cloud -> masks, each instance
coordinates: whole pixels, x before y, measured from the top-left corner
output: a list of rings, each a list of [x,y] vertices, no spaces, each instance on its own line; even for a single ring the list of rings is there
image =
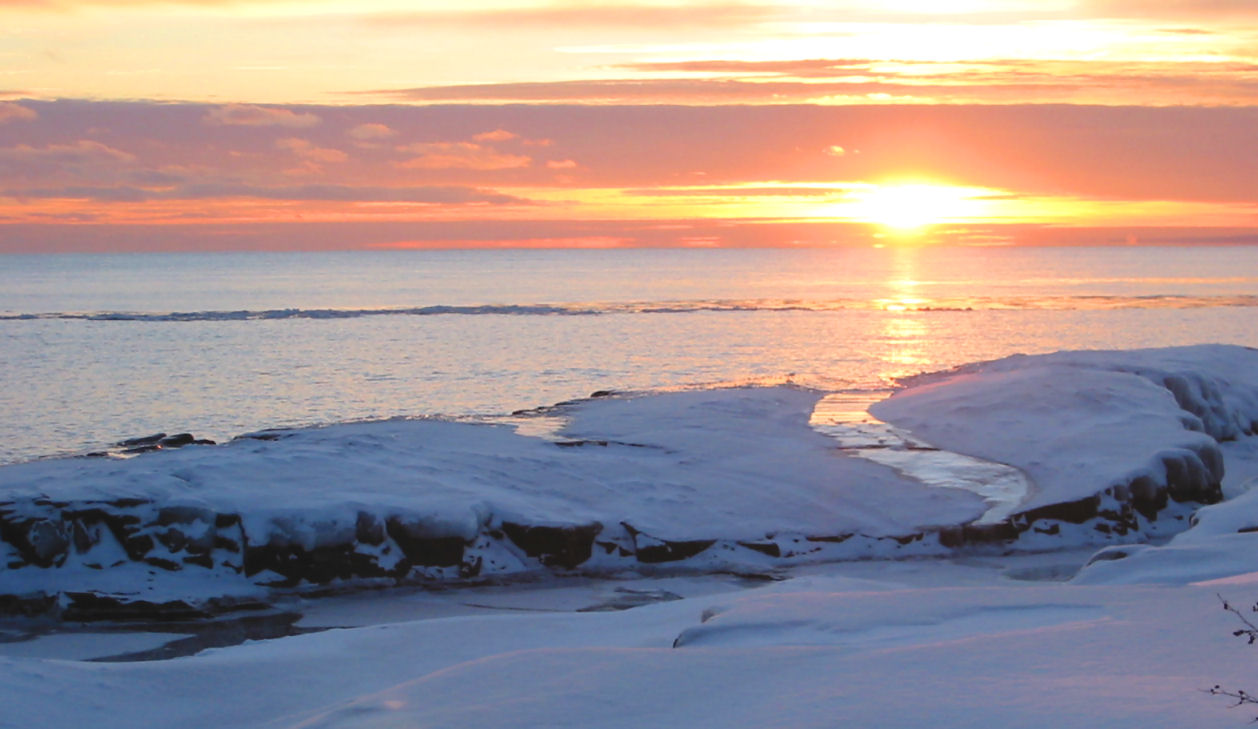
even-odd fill
[[[441,26],[466,26],[480,30],[487,28],[538,28],[542,29],[606,27],[616,29],[642,29],[657,31],[661,28],[696,28],[733,27],[753,25],[781,17],[783,13],[782,7],[774,4],[728,3],[655,5],[623,3],[561,3],[536,7],[498,8],[464,11],[424,11],[371,14],[365,20],[374,25],[396,27],[400,25]]]
[[[132,203],[149,201],[155,198],[151,192],[142,188],[127,186],[98,186],[70,185],[58,188],[0,189],[0,198],[13,198],[21,200],[32,199],[70,199],[93,200],[105,202],[127,202]]]
[[[199,124],[212,105],[128,102],[22,101],[39,114],[39,123],[0,126],[0,188],[38,188],[134,186],[154,193],[199,180],[245,182],[272,190],[296,190],[303,181],[393,188],[420,185],[480,188],[556,186],[559,178],[575,212],[593,198],[582,187],[606,190],[754,185],[803,186],[911,175],[1035,195],[1068,195],[1084,199],[1232,201],[1251,205],[1258,197],[1258,145],[1254,144],[1258,107],[1135,107],[1056,105],[666,106],[478,105],[291,107],[325,119],[318,129],[293,133],[266,127],[209,128]],[[302,163],[290,150],[276,148],[276,139],[307,139],[315,149],[343,147],[351,153],[345,162],[325,163],[328,177],[286,179],[284,170]],[[358,154],[345,132],[365,122],[383,124],[398,132],[397,139],[432,140],[426,145],[389,144],[387,150]],[[520,140],[494,144],[472,142],[471,134],[503,128],[525,139],[551,138],[551,148],[526,147]],[[825,154],[836,143],[849,151],[841,159]],[[579,162],[579,168],[554,169],[567,160]],[[635,214],[659,214],[644,207]]]
[[[129,171],[126,177],[127,182],[143,186],[156,187],[167,187],[176,185],[198,176],[198,172],[175,166],[158,169],[137,169]]]
[[[92,140],[79,140],[69,144],[54,144],[41,147],[22,145],[0,149],[0,163],[20,163],[80,165],[90,163],[127,163],[134,162],[136,158],[131,154]]]
[[[80,139],[70,142],[39,145],[21,144],[0,149],[0,185],[15,185],[110,184],[124,181],[136,172],[139,165],[137,155],[95,140]]]
[[[306,128],[320,124],[320,117],[310,113],[300,113],[283,107],[266,107],[242,104],[230,104],[225,106],[211,109],[202,120],[207,124],[233,126],[277,126],[291,128]]]
[[[1258,95],[1258,64],[1243,61],[1221,62],[1082,61],[1071,59],[998,59],[964,62],[828,60],[809,59],[793,61],[696,61],[679,64],[638,64],[634,67],[674,73],[683,70],[701,75],[693,77],[613,78],[544,82],[528,82],[435,86],[352,93],[419,102],[639,104],[688,104],[885,103],[904,100],[919,103],[1065,103],[1122,105],[1222,105],[1251,106]]]
[[[831,145],[825,149],[828,156],[840,157],[847,155],[848,151],[845,147],[838,145]]]
[[[36,199],[87,199],[104,202],[128,202],[132,203],[167,200],[198,200],[243,198],[285,201],[352,202],[395,202],[450,205],[473,204],[511,205],[530,203],[527,199],[480,188],[453,186],[386,187],[330,184],[322,185],[261,186],[235,183],[193,183],[170,188],[158,189],[129,186],[90,186],[74,185],[52,188],[0,189],[0,197]]]
[[[477,188],[456,186],[384,187],[377,186],[325,185],[306,185],[265,187],[234,184],[192,184],[178,190],[180,197],[197,198],[243,197],[263,199],[356,202],[401,202],[439,204],[518,204],[528,202],[522,198]]]
[[[417,156],[405,161],[397,163],[399,167],[407,169],[458,169],[483,171],[524,168],[532,164],[532,159],[528,156],[505,154],[479,144],[468,142],[440,142],[436,143],[420,143],[398,147],[399,151]]]
[[[860,80],[827,82],[811,82],[791,80],[759,81],[725,78],[696,78],[692,79],[600,79],[575,81],[456,85],[384,90],[352,93],[419,102],[469,102],[620,105],[625,104],[654,105],[786,104],[815,103],[841,98],[849,103],[863,100],[875,103],[890,97],[918,97],[922,100],[970,101],[972,97],[991,97],[1003,90],[995,87],[942,86],[906,81]],[[1039,85],[1035,88],[1042,98],[1048,85]],[[1078,91],[1062,83],[1062,92]]]
[[[356,140],[366,142],[384,140],[396,136],[397,132],[385,124],[377,123],[363,123],[355,126],[346,132],[348,136]]]
[[[688,27],[737,26],[761,22],[781,15],[782,7],[769,3],[726,2],[722,3],[678,3],[664,5],[629,2],[607,3],[585,3],[568,1],[529,7],[493,7],[465,10],[422,10],[403,12],[380,12],[367,15],[367,23],[392,27],[407,25],[468,27],[473,29],[530,27],[547,29],[559,27],[593,27],[658,29],[662,27]],[[182,5],[211,9],[215,8],[234,9],[243,5],[237,0],[0,0],[0,7],[34,8],[59,11],[87,8],[150,8]],[[250,6],[281,6],[291,4],[284,0],[251,0]]]
[[[694,102],[709,100],[714,96],[753,96],[746,83],[726,81],[649,79],[645,80],[597,80],[577,81],[497,83],[437,86],[352,92],[355,95],[381,96],[412,101],[439,102],[471,101],[530,102],[638,103],[648,100],[652,102],[673,98],[690,98]],[[753,91],[757,95],[763,93],[763,89]]]
[[[795,77],[823,77],[832,76],[839,72],[859,71],[863,73],[868,71],[872,64],[881,62],[868,59],[796,59],[765,61],[722,60],[697,60],[673,62],[644,62],[621,64],[614,67],[643,72],[663,72],[761,74],[788,75]]]
[[[480,142],[497,142],[506,141],[518,138],[518,135],[503,129],[496,129],[496,130],[479,134],[473,136],[473,140]]]
[[[578,167],[578,163],[570,159],[563,160],[551,160],[546,163],[546,168],[557,170],[563,170],[574,169]]]
[[[1184,18],[1199,21],[1209,18],[1258,18],[1258,4],[1250,0],[1160,0],[1156,3],[1143,0],[1085,0],[1078,9],[1083,15],[1140,19],[1161,18]]]
[[[139,7],[178,4],[193,5],[203,7],[224,6],[236,4],[230,0],[177,0],[173,2],[169,0],[0,0],[0,8],[36,8],[62,11],[78,9],[99,8]]]
[[[730,186],[728,187],[648,188],[625,190],[626,194],[637,196],[652,197],[714,197],[729,198],[758,197],[825,197],[842,193],[842,188],[803,186]]]
[[[275,146],[279,149],[288,151],[304,160],[316,163],[337,163],[346,161],[349,157],[345,152],[333,148],[319,147],[310,141],[299,138],[285,138],[276,141]]]
[[[38,114],[33,110],[16,103],[10,102],[0,102],[0,125],[12,121],[29,121],[38,118]]]
[[[1176,27],[1174,28],[1162,28],[1158,29],[1159,33],[1174,35],[1189,36],[1197,36],[1218,35],[1217,31],[1210,30],[1192,27]]]

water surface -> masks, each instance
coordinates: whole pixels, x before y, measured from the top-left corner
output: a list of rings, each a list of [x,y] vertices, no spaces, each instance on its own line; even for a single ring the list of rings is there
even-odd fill
[[[585,395],[597,389],[638,389],[788,379],[831,391],[876,396],[899,376],[1012,354],[1075,348],[1127,348],[1219,342],[1258,346],[1258,247],[1090,248],[888,248],[788,250],[404,251],[321,253],[22,255],[0,257],[0,428],[0,463],[89,450],[131,435],[183,431],[220,440],[258,428],[398,416],[499,414]]]

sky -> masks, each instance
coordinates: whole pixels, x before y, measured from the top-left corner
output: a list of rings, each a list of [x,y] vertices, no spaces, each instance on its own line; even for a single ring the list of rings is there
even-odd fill
[[[928,0],[749,2],[403,2],[399,0],[0,0],[0,252],[489,247],[729,246],[1258,243],[1258,3],[1251,0]]]

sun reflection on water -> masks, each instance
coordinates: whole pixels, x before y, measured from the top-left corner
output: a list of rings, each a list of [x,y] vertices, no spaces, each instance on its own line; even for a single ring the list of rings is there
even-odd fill
[[[879,306],[886,312],[897,315],[888,317],[881,327],[883,373],[882,378],[887,381],[918,372],[930,364],[925,342],[929,333],[927,324],[919,310],[929,305],[931,301],[918,291],[921,284],[917,269],[919,262],[919,250],[910,246],[891,249],[892,258],[890,274],[886,283],[888,295],[879,299]]]

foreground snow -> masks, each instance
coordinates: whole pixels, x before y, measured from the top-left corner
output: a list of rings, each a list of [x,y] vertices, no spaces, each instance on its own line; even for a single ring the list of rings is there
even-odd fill
[[[946,561],[832,565],[768,586],[663,602],[618,612],[573,612],[544,588],[466,597],[517,609],[406,621],[400,598],[375,597],[383,623],[239,645],[168,661],[105,663],[0,657],[0,726],[187,727],[525,727],[919,727],[1236,727],[1251,717],[1200,691],[1220,682],[1245,688],[1258,653],[1229,635],[1233,625],[1209,586],[1105,587],[1011,581],[996,561],[968,564]],[[338,611],[330,608],[321,617],[335,623]]]

